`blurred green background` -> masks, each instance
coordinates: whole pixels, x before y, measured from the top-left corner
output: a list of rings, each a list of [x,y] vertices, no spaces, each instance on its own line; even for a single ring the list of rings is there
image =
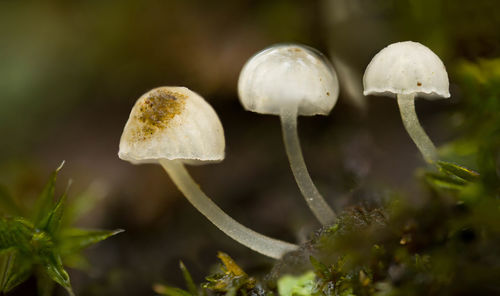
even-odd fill
[[[358,203],[376,203],[387,190],[418,196],[420,187],[413,177],[415,168],[424,164],[402,126],[394,99],[362,96],[361,79],[365,68],[375,53],[392,42],[411,40],[423,43],[439,55],[449,71],[451,100],[417,102],[417,111],[423,125],[438,146],[460,136],[460,128],[466,119],[455,114],[465,99],[454,76],[459,63],[500,57],[500,2],[492,0],[434,0],[212,1],[192,0],[154,1],[0,1],[0,182],[29,203],[41,189],[49,174],[63,159],[67,162],[58,182],[62,192],[68,178],[74,180],[70,195],[85,194],[98,203],[80,225],[99,228],[123,228],[127,231],[94,247],[88,253],[93,267],[87,272],[70,271],[77,295],[152,295],[152,282],[181,283],[178,260],[184,261],[198,282],[215,261],[218,249],[228,253],[249,271],[266,269],[272,262],[232,241],[214,227],[185,200],[158,165],[133,166],[117,158],[119,138],[133,103],[142,94],[152,88],[164,85],[186,86],[204,96],[216,109],[225,128],[227,159],[220,164],[188,168],[201,186],[218,204],[238,221],[264,234],[293,242],[302,242],[319,226],[303,201],[290,172],[282,143],[278,118],[245,112],[237,100],[236,85],[240,69],[251,55],[269,45],[280,42],[299,42],[318,48],[333,60],[341,82],[339,101],[329,117],[300,118],[299,127],[306,163],[321,192],[337,210]],[[29,281],[15,292],[20,295],[35,295],[33,280]],[[474,168],[474,163],[465,155],[462,161]]]

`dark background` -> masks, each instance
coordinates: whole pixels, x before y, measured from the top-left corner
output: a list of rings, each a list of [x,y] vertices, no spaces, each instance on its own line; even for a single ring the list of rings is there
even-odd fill
[[[430,137],[439,147],[461,133],[452,127],[464,118],[455,118],[449,113],[461,103],[460,87],[454,81],[454,67],[461,61],[498,57],[500,52],[500,2],[492,0],[424,0],[224,1],[189,0],[159,1],[0,1],[0,182],[28,202],[36,196],[53,169],[66,159],[58,186],[62,192],[69,178],[74,180],[70,193],[74,195],[84,193],[98,200],[96,207],[80,222],[80,226],[100,228],[123,228],[127,231],[93,247],[88,252],[92,268],[86,272],[70,270],[77,295],[152,295],[152,283],[161,282],[183,285],[177,261],[183,260],[199,283],[217,260],[216,252],[220,250],[228,253],[248,271],[265,271],[273,262],[237,244],[215,228],[185,200],[159,166],[151,165],[134,166],[117,158],[119,138],[133,103],[142,94],[152,88],[165,85],[186,86],[202,95],[217,111],[224,126],[227,146],[225,159],[221,164],[188,168],[202,188],[217,204],[238,221],[264,234],[292,242],[303,242],[319,225],[309,211],[295,184],[284,151],[278,117],[245,112],[239,103],[236,92],[239,71],[248,58],[257,51],[277,42],[298,42],[317,48],[333,60],[342,84],[339,101],[329,116],[300,117],[299,128],[305,159],[313,179],[327,200],[337,211],[354,204],[376,204],[387,191],[408,195],[418,201],[419,183],[413,178],[416,168],[425,164],[403,128],[395,99],[362,96],[361,79],[365,68],[375,53],[392,42],[411,40],[423,43],[441,57],[448,70],[452,97],[448,100],[417,102],[417,113]],[[29,290],[34,281],[29,281],[24,288]]]

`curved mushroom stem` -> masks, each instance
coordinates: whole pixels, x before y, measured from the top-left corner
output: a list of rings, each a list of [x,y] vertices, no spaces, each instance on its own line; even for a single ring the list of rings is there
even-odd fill
[[[326,202],[315,186],[310,176],[305,163],[300,145],[297,129],[297,108],[288,108],[281,111],[280,116],[284,142],[286,151],[292,171],[299,188],[309,207],[321,224],[326,225],[334,222],[336,215]]]
[[[402,95],[404,94],[398,94],[397,99],[403,123],[406,130],[420,151],[424,158],[428,163],[434,163],[437,159],[437,153],[436,148],[420,124],[416,114],[415,107],[415,94]]]
[[[272,258],[279,259],[285,253],[296,250],[298,246],[262,235],[242,225],[233,219],[220,208],[200,189],[198,185],[191,177],[184,166],[180,161],[161,160],[160,163],[169,175],[178,188],[196,209],[200,212],[217,227],[227,235],[240,243],[257,252]]]

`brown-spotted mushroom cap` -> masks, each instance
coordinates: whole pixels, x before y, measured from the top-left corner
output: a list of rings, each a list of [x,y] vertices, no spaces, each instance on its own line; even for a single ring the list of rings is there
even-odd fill
[[[181,160],[193,164],[197,164],[224,160],[225,139],[222,125],[217,115],[211,106],[199,95],[185,87],[160,87],[147,92],[139,98],[133,107],[121,137],[118,154],[120,158],[135,164],[146,163],[157,163],[160,159],[175,160]]]
[[[205,194],[191,177],[185,168],[184,163],[198,164],[222,160],[224,156],[225,141],[222,126],[216,113],[202,97],[186,88],[182,87],[160,87],[150,91],[139,98],[133,108],[124,129],[120,142],[119,157],[124,160],[134,163],[159,163],[166,171],[180,190],[194,207],[216,226],[229,236],[244,245],[256,251],[273,258],[280,258],[283,254],[298,249],[296,245],[273,239],[258,233],[240,224],[224,212]]]
[[[413,94],[429,99],[442,97],[446,98],[450,97],[448,76],[444,65],[438,56],[427,47],[417,42],[407,41],[403,42],[394,43],[386,47],[376,54],[368,66],[363,77],[364,91],[364,95],[374,95],[391,96],[395,97],[398,94],[408,95]]]

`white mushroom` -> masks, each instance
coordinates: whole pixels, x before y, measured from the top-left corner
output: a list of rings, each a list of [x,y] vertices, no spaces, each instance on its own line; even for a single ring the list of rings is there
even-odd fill
[[[364,95],[396,96],[405,128],[427,162],[432,163],[437,160],[437,152],[434,145],[419,123],[415,110],[414,99],[419,96],[429,99],[450,98],[448,76],[445,68],[438,56],[425,46],[417,42],[407,41],[392,44],[383,49],[375,56],[367,67],[363,78],[364,88]]]
[[[308,205],[320,222],[325,225],[334,222],[335,214],[318,191],[309,174],[303,158],[297,131],[297,115],[303,115],[310,116],[319,114],[327,116],[337,101],[339,90],[337,76],[334,69],[325,57],[319,52],[307,46],[293,44],[275,45],[261,51],[248,60],[240,73],[238,85],[238,91],[240,100],[246,110],[264,114],[280,115],[284,141],[291,168],[297,183]]]
[[[216,226],[233,239],[255,251],[273,258],[280,258],[284,253],[297,249],[295,245],[267,237],[251,230],[237,222],[225,213],[208,197],[204,194],[185,168],[183,164],[201,164],[222,161],[224,157],[225,142],[223,128],[217,115],[210,105],[200,96],[184,87],[159,87],[148,92],[139,98],[132,109],[130,116],[125,126],[120,142],[118,157],[135,164],[156,163],[162,165],[179,189],[192,204],[198,210]]]

